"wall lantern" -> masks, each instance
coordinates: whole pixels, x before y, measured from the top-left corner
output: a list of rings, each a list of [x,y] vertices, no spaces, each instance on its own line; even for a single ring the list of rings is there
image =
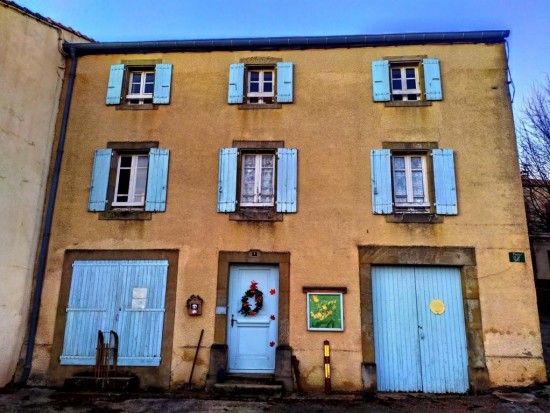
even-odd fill
[[[197,316],[202,315],[202,311],[203,299],[198,295],[191,295],[187,301],[186,304],[188,315],[193,316]]]

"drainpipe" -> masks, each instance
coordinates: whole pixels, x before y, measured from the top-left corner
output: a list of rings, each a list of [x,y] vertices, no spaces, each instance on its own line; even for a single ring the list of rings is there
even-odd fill
[[[55,162],[52,179],[51,189],[49,194],[44,226],[42,232],[42,237],[36,281],[32,305],[32,309],[24,368],[19,383],[26,384],[30,374],[40,309],[47,257],[57,190],[63,153],[71,102],[77,63],[75,48],[71,46],[70,51],[71,65],[62,121]]]

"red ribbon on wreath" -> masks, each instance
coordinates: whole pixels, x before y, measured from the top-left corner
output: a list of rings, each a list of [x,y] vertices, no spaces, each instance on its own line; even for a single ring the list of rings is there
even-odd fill
[[[249,288],[244,294],[241,299],[242,308],[238,311],[245,316],[254,316],[262,309],[263,305],[263,292],[257,288],[258,283],[256,281],[252,280]],[[255,303],[255,307],[252,309],[249,302],[249,298],[254,298]]]

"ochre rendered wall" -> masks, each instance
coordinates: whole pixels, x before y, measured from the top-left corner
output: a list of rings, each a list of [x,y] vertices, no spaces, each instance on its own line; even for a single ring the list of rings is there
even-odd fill
[[[210,346],[214,341],[217,266],[219,251],[290,252],[290,345],[298,359],[305,389],[323,388],[323,340],[330,340],[333,390],[360,390],[362,361],[358,245],[471,247],[475,249],[486,361],[492,386],[525,385],[545,379],[533,278],[529,256],[526,263],[509,263],[508,251],[529,251],[503,45],[435,45],[319,50],[256,52],[257,51],[89,56],[79,60],[49,256],[33,372],[36,383],[46,383],[57,307],[60,284],[65,250],[132,250],[177,249],[179,254],[172,360],[172,386],[187,382],[200,330],[206,329],[193,378],[198,383],[204,383],[208,367]],[[382,142],[436,142],[440,148],[453,148],[455,155],[459,215],[445,217],[442,224],[400,224],[386,222],[385,216],[373,216],[371,201],[370,150],[382,148]],[[233,140],[283,140],[286,147],[299,148],[298,214],[285,214],[282,222],[267,223],[230,221],[228,215],[216,212],[219,148],[232,146]],[[86,210],[94,150],[106,147],[108,141],[140,141],[159,140],[159,146],[170,150],[167,211],[153,214],[151,221],[107,221]],[[424,55],[440,59],[444,100],[425,107],[389,107],[372,101],[371,62],[387,56],[411,56]],[[254,56],[270,56],[294,63],[294,103],[273,110],[242,110],[226,103],[229,64]],[[171,104],[154,110],[117,110],[104,104],[110,65],[133,59],[158,59],[173,64]],[[301,288],[306,285],[336,285],[348,288],[345,299],[345,331],[337,333],[308,332],[306,328],[306,297]],[[185,300],[193,293],[204,298],[203,316],[192,318],[186,315]]]
[[[3,332],[0,343],[0,388],[12,379],[26,331],[36,252],[42,218],[45,190],[58,107],[65,67],[65,58],[58,49],[63,41],[85,41],[71,33],[49,26],[2,3],[0,11],[0,144],[2,151],[0,166],[0,208],[3,214],[0,220],[0,278],[2,285],[0,292],[0,325]]]

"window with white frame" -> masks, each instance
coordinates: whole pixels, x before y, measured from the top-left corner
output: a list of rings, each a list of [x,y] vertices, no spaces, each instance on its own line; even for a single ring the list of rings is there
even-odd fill
[[[111,212],[120,213],[128,211],[162,212],[166,210],[169,149],[159,148],[157,142],[109,142],[108,147],[104,149],[99,149],[95,151],[89,197],[88,210],[95,212]]]
[[[371,151],[372,205],[374,214],[388,215],[393,214],[426,215],[430,214],[445,215],[458,215],[454,154],[454,150],[433,148],[434,143],[397,143],[393,142],[384,145],[397,148],[376,149]],[[418,146],[425,146],[427,150],[420,150]],[[413,150],[407,148],[416,146]]]
[[[400,209],[424,211],[430,206],[428,192],[428,182],[426,160],[426,155],[399,155],[392,156],[393,182],[393,188],[394,202],[396,209]]]
[[[152,70],[130,70],[128,74],[128,92],[126,96],[126,100],[128,104],[148,104],[152,103],[153,99],[155,76],[155,72]]]
[[[240,205],[244,207],[255,206],[274,206],[275,166],[275,156],[273,153],[269,154],[250,154],[244,153],[242,156],[241,179],[241,196]]]
[[[128,155],[122,154],[118,156],[117,170],[114,199],[112,205],[116,207],[122,206],[127,207],[135,206],[140,207],[144,206],[146,192],[147,176],[149,161],[149,154],[134,155]]]
[[[270,68],[256,68],[248,70],[247,89],[247,103],[256,104],[274,103],[274,84],[275,72],[274,67]]]
[[[121,105],[122,108],[126,105],[141,105],[140,109],[151,109],[153,105],[165,105],[170,103],[172,67],[172,64],[164,63],[155,63],[152,60],[151,64],[147,63],[142,63],[138,65],[124,64],[115,64],[111,65],[107,89],[106,102],[107,105]]]
[[[429,58],[424,58],[420,56],[412,57],[401,57],[389,58],[372,62],[372,76],[373,98],[374,102],[415,102],[413,103],[399,103],[389,104],[389,106],[422,106],[429,105],[429,101],[439,101],[443,99],[441,75],[440,72],[440,63],[439,59]]]
[[[415,101],[421,99],[421,93],[419,83],[418,70],[418,66],[397,66],[391,65],[391,98],[395,101]]]

